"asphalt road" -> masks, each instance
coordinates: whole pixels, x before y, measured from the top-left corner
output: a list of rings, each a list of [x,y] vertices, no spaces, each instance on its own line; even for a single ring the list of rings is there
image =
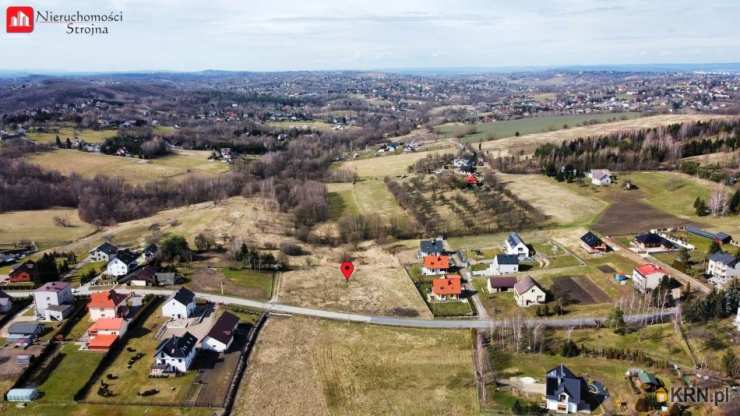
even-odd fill
[[[451,319],[435,319],[431,320],[408,318],[399,318],[348,313],[301,307],[276,303],[263,302],[227,296],[196,292],[196,297],[216,303],[239,305],[254,309],[278,313],[322,318],[340,321],[403,327],[445,329],[482,329],[511,325],[511,320]],[[541,325],[554,328],[591,327],[603,325],[605,317],[575,317],[571,318],[543,319],[526,319],[521,323],[531,326]],[[151,294],[167,296],[173,294],[174,290],[149,289],[141,288],[132,289],[120,287],[116,291],[127,292],[135,292],[139,294]],[[625,321],[632,322],[655,320],[661,316],[657,313],[625,316]],[[16,297],[23,297],[32,295],[30,291],[6,291],[10,295]],[[662,317],[666,320],[670,320],[674,312],[673,308],[664,310]],[[87,290],[77,290],[77,294],[87,294]]]

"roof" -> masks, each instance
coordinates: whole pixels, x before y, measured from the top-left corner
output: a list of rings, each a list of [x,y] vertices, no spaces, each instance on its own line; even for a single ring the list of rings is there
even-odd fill
[[[478,179],[473,175],[471,174],[466,177],[466,183],[471,184],[476,184],[478,183]]]
[[[88,343],[88,348],[110,348],[115,342],[119,337],[116,335],[110,335],[104,334],[106,335],[97,335],[89,338]]]
[[[68,282],[56,281],[46,283],[42,286],[34,290],[37,292],[45,292],[49,291],[54,292],[59,292],[69,288],[70,286]]]
[[[20,322],[16,322],[10,325],[8,329],[8,334],[21,334],[23,335],[34,334],[43,328],[43,324],[37,322],[27,321]]]
[[[156,268],[153,266],[146,266],[146,267],[139,269],[135,271],[129,276],[129,280],[141,280],[149,282],[153,284],[157,282],[156,273]]]
[[[119,250],[116,254],[114,258],[119,260],[127,265],[132,263],[135,262],[138,257],[135,253],[134,253],[129,250],[125,249],[123,250]]]
[[[233,337],[234,330],[239,323],[239,318],[228,312],[224,312],[219,318],[206,336],[216,339],[224,344],[228,344],[229,340]]]
[[[507,238],[507,243],[511,246],[513,247],[519,245],[519,244],[526,245],[521,237],[518,233],[515,232],[511,232]]]
[[[533,287],[537,287],[541,289],[536,281],[530,276],[524,276],[515,283],[514,287],[515,292],[520,295],[530,290]]]
[[[87,331],[93,332],[111,330],[120,330],[124,327],[125,323],[122,318],[101,318],[93,323]]]
[[[181,288],[171,297],[183,305],[187,305],[194,302],[195,296],[193,292],[186,288]]]
[[[738,263],[738,259],[734,256],[726,252],[718,251],[709,256],[709,260],[723,264],[729,266],[733,266]]]
[[[592,169],[591,171],[591,175],[593,179],[601,180],[605,178],[610,177],[611,175],[610,171],[607,169]]]
[[[656,385],[658,384],[657,380],[654,375],[648,372],[643,370],[639,370],[638,373],[638,377],[641,383],[644,384],[651,384]]]
[[[168,272],[156,272],[155,276],[157,283],[162,284],[174,284],[176,281],[176,273]]]
[[[107,242],[105,242],[96,248],[90,251],[93,252],[99,251],[104,253],[110,256],[115,254],[118,252],[118,248],[115,246]]]
[[[519,264],[518,257],[517,255],[499,254],[495,256],[495,262],[500,265],[517,265]]]
[[[590,247],[595,247],[599,246],[603,244],[603,241],[591,231],[586,232],[581,238],[581,242],[582,241]]]
[[[157,252],[158,250],[158,248],[156,244],[149,244],[149,245],[145,247],[143,251],[144,253],[153,254]]]
[[[28,260],[17,266],[13,267],[10,273],[8,274],[15,274],[24,272],[33,273],[35,268],[35,262],[31,260]]]
[[[424,256],[424,267],[431,269],[449,269],[449,256],[436,255],[438,256]]]
[[[516,277],[490,277],[490,283],[492,288],[505,288],[509,289],[514,287],[517,281]]]
[[[420,251],[424,253],[444,253],[444,241],[440,239],[435,239],[433,240],[420,240]]]
[[[128,297],[127,295],[119,293],[114,290],[99,292],[94,292],[90,294],[91,298],[88,304],[89,308],[105,309],[110,308],[114,308],[126,300]]]
[[[447,295],[460,295],[462,292],[461,277],[458,275],[450,275],[445,278],[441,278],[433,279],[432,284],[432,293],[442,296]]]
[[[635,269],[639,274],[643,276],[647,276],[655,273],[659,273],[666,274],[666,273],[661,267],[654,264],[649,263],[638,266]]]
[[[658,234],[652,233],[643,233],[645,234],[640,234],[635,237],[635,240],[643,244],[661,244],[666,240]]]
[[[169,338],[162,341],[157,348],[156,353],[157,355],[163,353],[171,357],[178,358],[183,358],[189,356],[192,351],[195,347],[198,339],[189,332],[185,332],[182,336],[178,336],[174,335]]]
[[[562,364],[554,368],[547,372],[546,377],[546,395],[549,399],[558,400],[560,394],[564,392],[568,394],[571,402],[577,403],[580,408],[587,394],[586,381],[580,377],[577,377],[575,374]]]

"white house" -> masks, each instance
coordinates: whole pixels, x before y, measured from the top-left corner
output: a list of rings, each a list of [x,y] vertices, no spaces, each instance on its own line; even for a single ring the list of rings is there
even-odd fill
[[[95,292],[91,293],[88,308],[90,315],[90,319],[93,321],[97,321],[101,319],[123,317],[128,313],[128,309],[126,302],[129,297],[129,295],[110,290],[110,291]]]
[[[731,254],[719,251],[712,254],[709,258],[706,274],[712,276],[710,281],[718,285],[723,286],[731,280],[740,277],[740,260]]]
[[[97,320],[88,330],[89,337],[101,335],[114,335],[120,337],[125,333],[128,324],[127,321],[121,318],[105,318]]]
[[[546,300],[546,294],[542,288],[529,276],[525,276],[517,281],[517,282],[514,286],[514,297],[517,304],[521,307],[528,307],[534,305],[544,304]]]
[[[224,312],[219,318],[208,333],[203,339],[201,343],[203,349],[219,352],[224,352],[230,347],[233,341],[235,332],[239,323],[239,318],[228,312]]]
[[[119,250],[115,256],[110,260],[106,268],[106,273],[111,276],[118,277],[125,276],[134,270],[138,265],[137,258],[138,256],[134,253],[128,250]]]
[[[505,250],[506,254],[519,256],[517,258],[525,258],[529,257],[533,254],[529,248],[517,232],[510,233],[505,242]]]
[[[494,260],[490,264],[489,268],[491,275],[496,276],[505,275],[515,273],[519,271],[519,259],[517,255],[500,254],[495,256]]]
[[[639,266],[634,269],[632,277],[633,281],[633,286],[640,291],[643,292],[657,288],[664,277],[668,277],[668,273],[660,267],[651,263],[647,263]]]
[[[99,246],[89,252],[89,256],[91,260],[96,261],[103,261],[108,262],[118,251],[117,247],[107,242],[105,242]]]
[[[545,391],[546,401],[546,408],[556,413],[566,414],[571,413],[590,413],[591,409],[587,399],[589,395],[587,384],[583,378],[577,376],[565,366],[561,365],[552,369],[546,373]]]
[[[6,293],[2,290],[0,288],[0,313],[4,314],[9,312],[12,308],[12,298]]]
[[[184,319],[190,317],[194,314],[196,309],[195,294],[191,291],[185,288],[181,288],[165,302],[162,307],[162,315],[175,319]]]
[[[587,176],[591,178],[591,184],[599,186],[604,186],[611,185],[613,181],[611,173],[608,169],[592,169]]]
[[[55,281],[48,282],[39,288],[35,289],[33,293],[37,319],[48,320],[63,320],[73,309],[74,298],[70,286],[67,282]]]
[[[155,353],[155,360],[150,374],[154,376],[161,376],[176,373],[183,373],[187,372],[193,361],[197,352],[196,345],[198,339],[189,332],[185,332],[182,336],[178,336],[174,335],[160,343]]]
[[[423,266],[421,270],[422,274],[427,276],[432,275],[439,275],[446,274],[449,269],[449,256],[443,255],[438,255],[436,256],[425,256],[423,262]]]

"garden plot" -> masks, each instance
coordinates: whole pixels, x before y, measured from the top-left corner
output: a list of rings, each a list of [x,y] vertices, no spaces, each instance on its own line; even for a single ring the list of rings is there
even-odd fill
[[[550,289],[556,297],[565,300],[578,304],[585,305],[609,302],[611,300],[607,294],[592,282],[587,276],[566,277],[564,276],[555,278]]]

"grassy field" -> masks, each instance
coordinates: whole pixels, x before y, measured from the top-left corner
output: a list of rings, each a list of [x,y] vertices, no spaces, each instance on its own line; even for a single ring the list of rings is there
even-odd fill
[[[302,120],[300,121],[278,121],[268,122],[267,125],[274,128],[281,129],[311,129],[323,131],[329,131],[332,129],[332,125],[323,121],[319,120]]]
[[[149,160],[113,156],[101,154],[81,152],[76,150],[61,149],[32,156],[29,161],[46,169],[55,170],[66,175],[76,173],[84,177],[91,178],[97,175],[119,176],[132,183],[144,183],[159,179],[185,179],[191,174],[205,176],[221,174],[229,170],[228,165],[217,161],[208,160],[209,152],[195,151],[183,151],[161,158]]]
[[[489,151],[492,156],[507,156],[516,154],[520,151],[527,153],[532,151],[539,145],[547,143],[557,143],[582,137],[608,134],[623,131],[662,126],[677,123],[728,117],[708,114],[673,114],[637,118],[629,120],[565,129],[549,132],[529,134],[518,137],[508,137],[503,139],[491,140],[483,143],[483,150]]]
[[[205,408],[188,408],[162,407],[139,405],[116,406],[112,405],[96,405],[76,403],[56,403],[52,404],[41,402],[36,402],[25,408],[17,408],[14,404],[7,402],[0,402],[0,410],[4,416],[26,416],[30,415],[55,416],[212,416],[214,412],[213,409]]]
[[[398,176],[408,173],[407,168],[428,155],[435,154],[450,153],[455,151],[452,147],[444,150],[433,150],[421,152],[402,153],[397,155],[381,156],[353,160],[342,162],[338,167],[356,172],[359,177],[364,178],[382,178],[386,176]]]
[[[59,365],[43,383],[38,387],[43,396],[40,402],[55,403],[73,403],[73,397],[85,384],[103,357],[103,354],[98,352],[80,351],[78,346],[72,343],[63,345],[61,353],[65,355]],[[84,317],[76,326],[80,326],[87,327],[89,324]]]
[[[272,293],[273,287],[273,278],[271,272],[263,272],[252,270],[227,267],[222,270],[225,277],[233,282],[237,285],[256,290],[260,292],[259,298],[264,299],[269,299]]]
[[[75,271],[75,272],[68,280],[74,287],[80,284],[81,277],[90,272],[88,271],[94,270],[99,273],[105,269],[107,263],[102,261],[100,262],[91,262],[86,264]]]
[[[69,127],[61,127],[57,131],[43,132],[34,131],[27,133],[27,137],[33,141],[45,143],[56,143],[56,137],[59,136],[61,141],[65,142],[68,137],[71,140],[78,138],[90,143],[103,143],[107,138],[111,138],[117,136],[117,130],[113,129],[94,130],[90,129],[76,129]]]
[[[315,415],[332,414],[341,415],[400,414],[470,415],[479,413],[473,378],[471,340],[469,331],[402,329],[294,317],[290,318],[271,318],[260,334],[252,357],[253,361],[240,389],[235,408],[235,414],[302,414]]]
[[[384,182],[380,180],[369,179],[360,181],[354,184],[350,183],[331,183],[327,185],[332,205],[332,218],[337,218],[344,213],[351,214],[378,214],[386,218],[402,216],[406,216],[405,212],[398,204],[393,196],[388,190]]]
[[[76,209],[58,208],[54,209],[27,211],[21,211],[0,213],[0,244],[13,243],[23,239],[34,241],[43,249],[71,242],[94,232],[94,227],[80,220]],[[67,221],[70,226],[65,227],[55,224],[54,217],[59,217]]]
[[[459,123],[451,123],[442,125],[435,128],[436,132],[441,135],[458,137],[462,136],[463,141],[469,143],[481,140],[492,140],[515,136],[516,134],[523,135],[545,132],[563,129],[566,125],[571,128],[594,122],[601,123],[622,120],[632,119],[642,116],[636,112],[623,112],[620,113],[586,114],[580,115],[566,115],[526,118],[514,120],[498,121],[490,123],[478,123],[471,125]],[[475,129],[474,133],[465,134],[471,127]]]

